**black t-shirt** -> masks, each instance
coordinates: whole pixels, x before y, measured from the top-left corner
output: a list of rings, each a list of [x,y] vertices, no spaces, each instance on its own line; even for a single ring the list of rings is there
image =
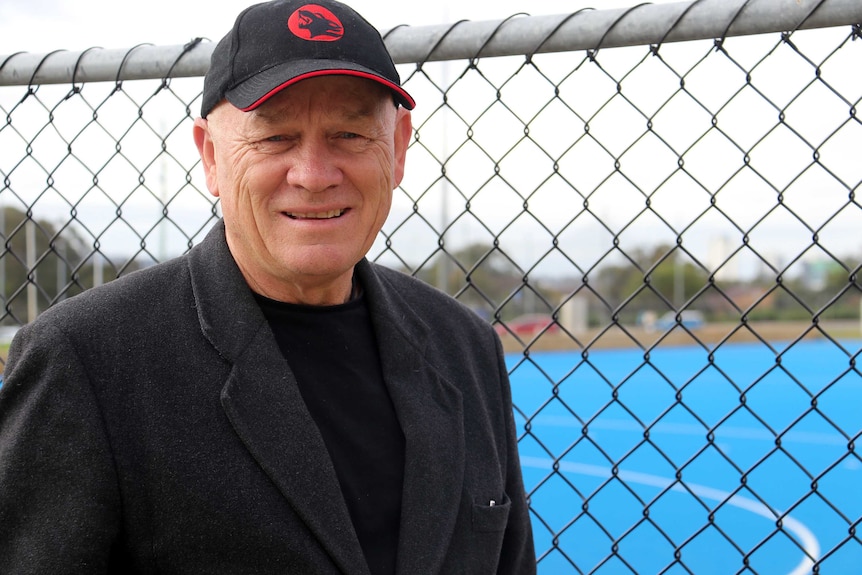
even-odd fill
[[[279,346],[296,378],[303,398],[322,435],[332,461],[357,534],[372,575],[395,574],[404,468],[404,437],[382,375],[376,342],[364,296],[341,305],[317,307],[283,303],[257,296],[258,301],[273,331]]]

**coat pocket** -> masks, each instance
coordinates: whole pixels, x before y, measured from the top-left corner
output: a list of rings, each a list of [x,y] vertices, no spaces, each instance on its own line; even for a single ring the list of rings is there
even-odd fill
[[[506,527],[511,506],[511,502],[508,496],[504,493],[501,500],[478,504],[474,503],[472,507],[472,526],[474,531],[481,532],[495,532],[504,531]]]

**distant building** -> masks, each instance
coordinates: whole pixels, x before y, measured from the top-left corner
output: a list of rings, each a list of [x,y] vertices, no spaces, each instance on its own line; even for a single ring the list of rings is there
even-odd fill
[[[844,269],[835,261],[831,259],[816,259],[818,260],[802,261],[802,272],[801,281],[806,288],[814,291],[818,291],[827,287],[830,273],[840,272]]]
[[[720,281],[733,282],[740,281],[740,272],[737,258],[731,258],[735,247],[728,236],[722,235],[711,239],[708,244],[707,263],[709,270],[715,274],[715,278]]]

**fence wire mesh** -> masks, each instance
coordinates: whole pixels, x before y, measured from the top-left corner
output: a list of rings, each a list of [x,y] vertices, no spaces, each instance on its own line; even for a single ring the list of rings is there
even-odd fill
[[[526,480],[533,513],[540,573],[848,573],[862,565],[859,437],[862,432],[862,374],[859,370],[862,245],[862,209],[857,196],[862,175],[862,124],[857,114],[862,92],[860,24],[848,21],[845,26],[633,46],[486,58],[481,49],[468,59],[400,63],[406,87],[418,102],[406,178],[396,193],[392,213],[368,257],[412,274],[452,294],[495,325],[509,355]],[[0,87],[0,207],[2,324],[12,330],[49,306],[104,281],[185,252],[219,217],[218,204],[206,190],[191,136],[191,123],[200,105],[201,77],[169,78]],[[671,354],[687,348],[694,362]],[[743,347],[759,359],[740,359]]]

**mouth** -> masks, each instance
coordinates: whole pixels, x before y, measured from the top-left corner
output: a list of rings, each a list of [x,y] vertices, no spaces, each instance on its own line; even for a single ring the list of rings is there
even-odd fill
[[[288,218],[296,220],[326,220],[340,217],[347,211],[344,209],[337,209],[321,212],[309,212],[305,213],[297,212],[283,212]]]

